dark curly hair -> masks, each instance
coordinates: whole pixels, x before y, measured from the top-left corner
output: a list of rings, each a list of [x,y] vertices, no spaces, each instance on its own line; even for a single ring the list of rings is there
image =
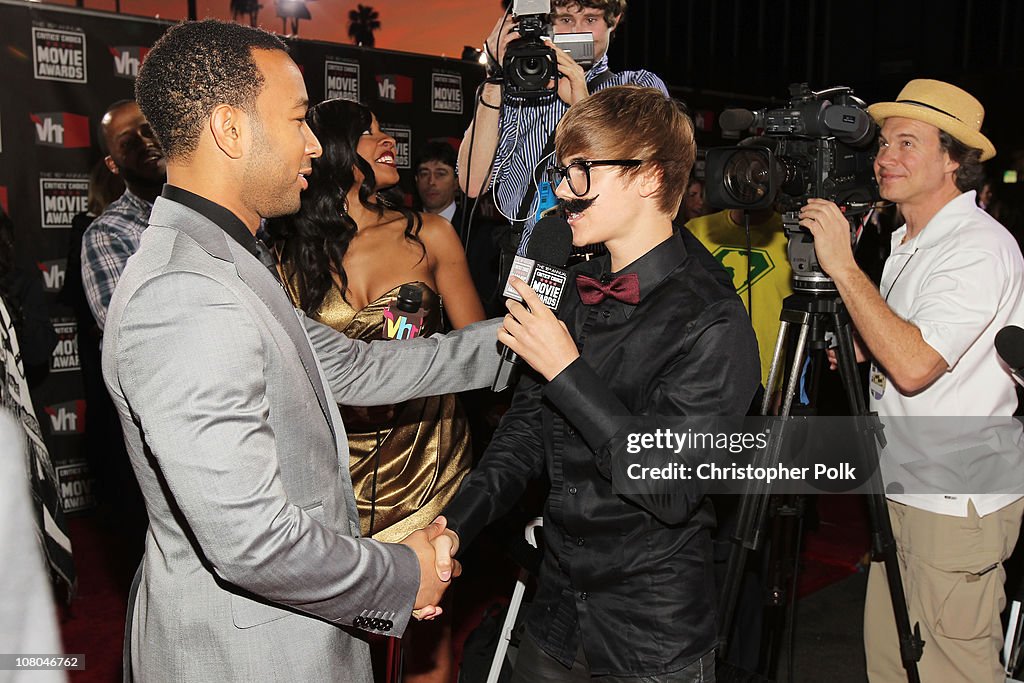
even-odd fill
[[[980,190],[984,180],[984,168],[980,160],[981,149],[970,147],[943,130],[939,130],[939,137],[940,149],[948,153],[951,160],[958,163],[959,167],[954,173],[954,183],[960,192],[966,192],[973,189]]]
[[[255,101],[263,87],[264,79],[252,56],[254,49],[288,51],[287,45],[278,37],[264,30],[209,19],[197,22],[186,22],[170,27],[149,52],[139,71],[135,86],[136,100],[155,133],[168,160],[187,158],[197,147],[204,121],[216,106],[226,104],[255,112]]]
[[[551,4],[553,11],[564,9],[573,9],[575,6],[581,10],[586,9],[598,9],[603,11],[606,24],[610,27],[617,18],[622,18],[626,11],[627,0],[554,0]]]
[[[316,314],[329,291],[336,286],[335,275],[341,283],[340,292],[345,300],[348,281],[342,262],[348,247],[359,228],[348,214],[345,196],[356,181],[354,171],[357,167],[363,178],[358,191],[360,204],[382,216],[386,208],[398,211],[406,219],[405,238],[419,244],[425,258],[426,252],[418,235],[422,222],[421,216],[378,195],[375,202],[370,201],[377,189],[375,174],[370,164],[357,153],[359,137],[372,126],[372,113],[366,106],[348,100],[331,99],[312,107],[306,115],[307,123],[322,145],[323,154],[313,160],[308,189],[302,193],[301,208],[297,214],[268,221],[267,230],[278,252],[282,268],[289,274],[291,287],[301,309],[311,316]]]

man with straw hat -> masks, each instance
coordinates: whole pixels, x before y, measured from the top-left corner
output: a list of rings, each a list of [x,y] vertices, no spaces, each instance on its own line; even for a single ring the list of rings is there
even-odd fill
[[[1005,426],[1017,405],[1012,378],[993,347],[996,333],[1021,315],[1024,263],[1014,239],[998,222],[976,206],[974,189],[982,178],[981,162],[995,156],[994,145],[980,132],[985,110],[977,99],[961,89],[938,80],[910,80],[895,102],[877,103],[867,110],[882,128],[874,167],[882,198],[897,204],[907,223],[894,232],[879,291],[853,261],[848,222],[834,203],[812,198],[801,212],[801,224],[813,234],[820,265],[834,279],[859,335],[858,360],[872,360],[869,384],[871,407],[885,422],[888,442],[881,466],[908,476],[897,485],[886,475],[889,510],[903,573],[911,624],[919,623],[925,645],[919,667],[921,681],[980,683],[1005,681],[998,655],[1002,638],[1000,614],[1005,603],[1003,563],[1015,546],[1024,509],[1023,490],[1011,475],[1020,468],[1020,428]],[[870,682],[906,681],[883,565],[871,566],[865,614],[865,644]],[[985,445],[976,426],[955,448],[941,441],[921,417],[940,417],[947,423],[1003,420],[1000,439],[1009,431],[1008,471],[992,477],[992,459],[964,455],[974,446]],[[949,463],[941,458],[955,449],[961,472],[984,471],[999,485],[949,484]],[[917,462],[898,458],[916,451]]]

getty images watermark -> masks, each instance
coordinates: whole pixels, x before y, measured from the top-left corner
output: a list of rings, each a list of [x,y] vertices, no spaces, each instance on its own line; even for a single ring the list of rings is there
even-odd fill
[[[1024,429],[1017,418],[929,417],[925,418],[821,417],[779,418],[725,418],[621,417],[617,436],[609,447],[613,486],[617,493],[671,494],[724,493],[746,494],[889,493],[973,494],[990,493],[1024,493]]]

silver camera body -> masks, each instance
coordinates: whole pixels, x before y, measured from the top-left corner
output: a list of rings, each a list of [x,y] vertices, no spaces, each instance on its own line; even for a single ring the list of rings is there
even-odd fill
[[[556,47],[569,53],[573,60],[586,70],[595,63],[595,48],[593,34],[587,31],[586,33],[578,33],[554,34],[552,41]]]
[[[549,15],[551,12],[551,5],[550,0],[514,0],[512,12],[515,17],[521,17],[527,15]]]

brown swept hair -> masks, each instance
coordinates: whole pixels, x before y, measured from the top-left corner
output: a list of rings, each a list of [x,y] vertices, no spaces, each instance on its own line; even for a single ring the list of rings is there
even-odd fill
[[[571,107],[557,125],[555,149],[560,163],[566,163],[572,155],[586,154],[590,159],[641,159],[655,164],[661,174],[661,186],[655,195],[660,212],[674,215],[682,199],[696,155],[693,124],[683,104],[668,97],[659,89],[630,85],[607,87]],[[623,168],[622,175],[634,175],[645,170],[646,164],[634,168]]]

